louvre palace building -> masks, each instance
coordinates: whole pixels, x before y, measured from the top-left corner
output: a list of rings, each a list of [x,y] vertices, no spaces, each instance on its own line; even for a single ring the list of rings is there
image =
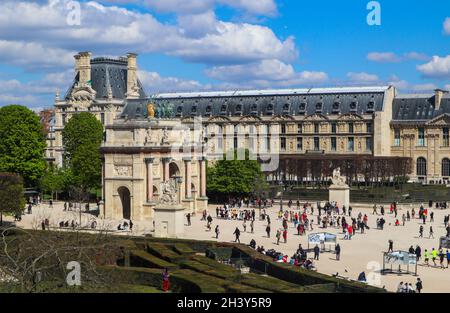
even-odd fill
[[[103,123],[105,131],[101,152],[103,162],[102,177],[104,208],[103,215],[108,218],[129,218],[139,220],[150,218],[161,194],[161,183],[173,180],[177,182],[179,201],[187,211],[202,211],[207,205],[206,180],[207,166],[222,158],[234,157],[233,151],[249,150],[252,157],[260,161],[269,181],[279,183],[307,180],[315,176],[313,169],[320,164],[328,164],[319,172],[323,179],[328,180],[334,165],[357,161],[367,167],[398,159],[410,181],[431,184],[449,184],[450,174],[450,97],[447,91],[437,90],[431,94],[399,94],[394,86],[327,88],[178,93],[147,95],[137,75],[137,54],[130,54],[118,59],[92,58],[90,53],[82,52],[75,56],[76,77],[64,97],[57,93],[54,108],[54,126],[48,135],[47,160],[58,166],[62,165],[63,146],[61,132],[65,124],[73,115],[84,111],[91,112]],[[357,180],[364,176],[363,170],[355,169]]]

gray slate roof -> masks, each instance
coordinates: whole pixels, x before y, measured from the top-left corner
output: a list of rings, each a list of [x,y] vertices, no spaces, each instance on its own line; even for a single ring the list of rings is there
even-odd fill
[[[439,110],[435,110],[435,97],[433,93],[429,95],[400,95],[394,99],[393,106],[393,122],[398,121],[425,121],[430,120],[445,113],[450,113],[450,98],[447,94],[442,98]]]
[[[91,74],[92,88],[97,92],[96,96],[96,100],[107,99],[108,95],[108,86],[111,87],[112,94],[114,99],[120,99],[122,100],[126,98],[127,84],[127,59],[120,59],[96,58],[91,60]],[[77,74],[76,78],[66,94],[65,98],[67,101],[72,91],[79,79],[79,75]],[[147,97],[140,81],[138,79],[138,85],[140,89],[140,98],[145,98]]]
[[[385,88],[376,87],[372,88],[332,88],[285,90],[232,92],[167,94],[153,96],[150,100],[157,107],[171,107],[173,112],[172,117],[190,116],[251,115],[308,115],[316,113],[326,114],[342,114],[349,113],[366,114],[383,110],[383,105]],[[122,116],[130,118],[147,117],[146,103],[134,101],[125,107]]]

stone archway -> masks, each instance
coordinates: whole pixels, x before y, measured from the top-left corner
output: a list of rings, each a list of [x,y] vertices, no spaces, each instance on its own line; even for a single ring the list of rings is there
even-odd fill
[[[121,187],[119,188],[118,189],[118,193],[120,198],[122,209],[122,215],[123,219],[131,219],[131,197],[129,189],[126,187]]]
[[[175,176],[180,176],[180,171],[178,166],[175,162],[171,162],[169,165],[169,178],[171,178]]]

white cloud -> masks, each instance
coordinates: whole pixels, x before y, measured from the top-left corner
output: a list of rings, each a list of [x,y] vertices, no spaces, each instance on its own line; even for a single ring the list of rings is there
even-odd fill
[[[437,88],[438,87],[434,84],[430,83],[420,84],[412,84],[405,80],[400,79],[400,78],[395,75],[393,75],[387,83],[394,86],[403,92],[425,92],[429,93],[434,91],[433,90]]]
[[[424,92],[430,92],[436,89],[438,87],[434,84],[430,83],[425,83],[427,84],[417,84],[410,86],[411,90],[415,91]]]
[[[423,74],[423,76],[430,78],[445,79],[450,79],[450,55],[444,57],[434,56],[430,62],[417,66],[417,70]]]
[[[444,22],[443,26],[444,28],[444,32],[449,35],[450,35],[450,17],[447,17],[445,21]]]
[[[138,76],[146,91],[148,93],[174,92],[189,91],[202,90],[208,87],[201,84],[201,83],[195,80],[188,80],[182,79],[175,77],[162,77],[158,72],[139,71]]]
[[[423,53],[413,52],[409,52],[404,54],[404,58],[410,60],[424,61],[428,61],[430,58],[429,56]]]
[[[423,53],[413,51],[411,52],[407,52],[400,56],[392,52],[371,52],[367,55],[367,59],[374,62],[381,63],[396,63],[404,61],[412,60],[419,61],[427,61],[431,58],[430,57]]]
[[[202,13],[197,14],[183,15],[178,17],[178,24],[183,35],[190,37],[195,37],[197,38],[202,37],[209,33],[215,33],[216,31],[217,20],[214,11],[207,11]]]
[[[176,13],[181,15],[186,14],[198,14],[213,9],[215,6],[220,5],[244,11],[250,14],[265,16],[274,16],[277,12],[277,7],[274,0],[100,0],[100,2],[107,3],[121,4],[132,3],[143,5],[162,13]]]
[[[226,22],[217,20],[212,11],[201,11],[203,21],[194,20],[196,16],[179,16],[178,24],[162,23],[150,14],[138,12],[115,6],[106,6],[94,1],[82,3],[81,26],[69,26],[66,21],[68,12],[65,5],[58,4],[54,5],[22,1],[5,0],[0,3],[0,40],[29,43],[45,49],[58,49],[62,52],[69,51],[84,51],[88,48],[100,54],[122,54],[126,51],[135,51],[139,53],[166,53],[192,62],[221,64],[242,63],[274,58],[284,61],[289,61],[297,58],[298,54],[293,36],[283,41],[278,38],[271,29],[265,26],[243,23]],[[38,54],[28,55],[27,62],[39,65]],[[229,1],[237,5],[251,7],[248,1]]]
[[[284,87],[304,85],[319,84],[328,80],[328,75],[323,72],[304,71],[300,72],[296,72],[292,66],[275,59],[271,59],[244,65],[218,66],[212,68],[205,71],[207,76],[221,81],[237,83],[250,88],[273,87]]]
[[[385,63],[391,63],[400,62],[401,60],[401,58],[394,53],[390,52],[371,52],[367,55],[367,59],[374,62]]]
[[[361,84],[367,83],[379,82],[379,78],[377,75],[365,73],[366,72],[357,72],[359,73],[354,72],[350,72],[346,74],[348,75],[347,76],[350,80],[351,81],[357,83],[363,83]]]

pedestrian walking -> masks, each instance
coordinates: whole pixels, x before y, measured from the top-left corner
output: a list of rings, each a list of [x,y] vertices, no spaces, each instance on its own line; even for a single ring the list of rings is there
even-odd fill
[[[215,229],[216,239],[218,239],[220,231],[219,229],[219,225],[216,225]]]
[[[389,243],[388,252],[393,252],[393,240],[389,240],[388,243]]]
[[[335,248],[336,258],[337,261],[341,260],[340,259],[341,248],[339,244],[340,243],[338,243]]]
[[[266,228],[267,237],[270,238],[270,230],[271,232],[270,224],[268,224]]]
[[[239,242],[240,244],[240,231],[237,226],[233,234],[235,235],[235,242]]]
[[[313,250],[314,250],[314,260],[319,260],[320,249],[318,245],[316,245]]]
[[[417,293],[421,293],[421,291],[423,288],[423,284],[420,278],[417,278],[416,287],[416,291]]]

